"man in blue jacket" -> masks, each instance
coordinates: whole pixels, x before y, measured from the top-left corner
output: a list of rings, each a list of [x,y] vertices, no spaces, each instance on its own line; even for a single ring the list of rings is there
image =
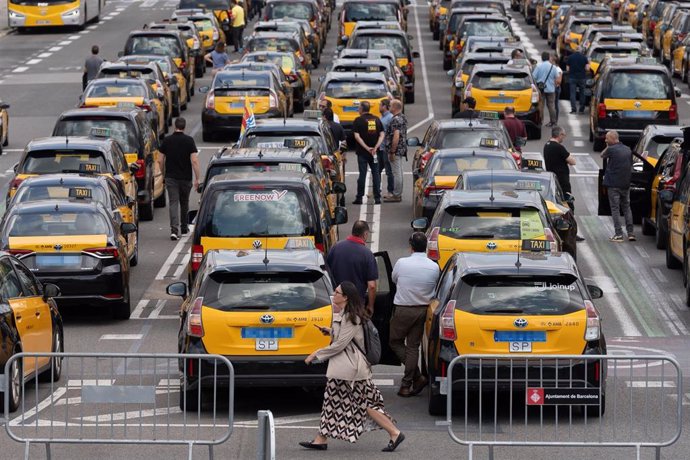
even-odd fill
[[[607,190],[614,226],[615,232],[609,241],[622,243],[625,239],[622,232],[621,211],[624,215],[628,241],[635,241],[632,211],[630,205],[630,192],[632,161],[631,149],[620,142],[618,133],[614,130],[606,132],[605,141],[608,147],[600,154],[607,162],[603,183]]]

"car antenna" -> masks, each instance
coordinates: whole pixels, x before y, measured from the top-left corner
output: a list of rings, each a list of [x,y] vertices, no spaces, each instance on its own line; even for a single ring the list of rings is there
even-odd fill
[[[522,264],[520,261],[520,255],[521,249],[522,248],[518,247],[517,254],[517,259],[515,263],[515,266],[519,273],[519,270],[522,265]]]
[[[495,201],[493,185],[493,168],[491,168],[490,173],[490,198],[489,198],[492,203]]]
[[[267,270],[269,261],[268,256],[268,223],[267,221],[266,227],[264,251],[264,258],[262,262],[265,264]]]

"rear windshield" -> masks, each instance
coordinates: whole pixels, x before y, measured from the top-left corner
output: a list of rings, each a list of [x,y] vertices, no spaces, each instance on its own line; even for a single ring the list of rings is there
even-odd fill
[[[198,8],[210,10],[230,10],[230,4],[228,0],[180,0],[179,4],[178,9],[189,9]]]
[[[52,185],[44,185],[21,186],[18,190],[12,202],[15,203],[56,199],[69,199],[70,189],[75,188],[88,189],[91,193],[91,201],[103,203],[107,203],[106,192],[100,187],[86,186],[82,185],[76,186],[62,185],[58,184]]]
[[[463,183],[466,190],[488,190],[492,188],[498,191],[507,191],[521,189],[537,190],[545,200],[553,201],[552,190],[552,185],[547,175],[541,176],[535,177],[531,177],[526,180],[517,177],[513,178],[503,177],[480,176],[472,177],[464,176]]]
[[[307,3],[287,2],[283,2],[279,3],[272,3],[268,5],[268,10],[267,19],[271,19],[290,18],[311,20],[313,16],[312,5]]]
[[[212,165],[207,174],[207,181],[217,175],[229,173],[247,173],[260,172],[283,171],[288,171],[308,173],[312,172],[306,164],[290,162],[269,162],[253,161],[244,163],[236,162],[229,164]]]
[[[96,151],[84,151],[82,150],[66,151],[38,150],[29,152],[21,166],[21,172],[29,174],[73,173],[93,171],[92,166],[94,164],[98,171],[103,173],[110,172],[102,152]]]
[[[655,158],[659,158],[677,136],[668,137],[664,136],[654,136],[649,142],[645,148],[645,150],[649,157]]]
[[[508,23],[503,21],[480,21],[476,20],[474,21],[465,21],[460,31],[459,30],[460,35],[475,36],[513,36],[512,32]]]
[[[320,136],[310,133],[306,133],[302,134],[293,132],[293,133],[260,134],[250,134],[242,139],[240,147],[243,148],[249,147],[268,148],[284,148],[284,141],[287,139],[305,139],[309,141],[309,145],[319,145]]]
[[[498,141],[498,147],[504,149],[508,149],[511,145],[510,141],[505,132],[501,130],[459,130],[455,131],[445,130],[440,133],[437,141],[433,147],[438,149],[459,148],[476,148],[483,147],[494,141]]]
[[[513,314],[536,315],[563,315],[579,311],[584,308],[584,300],[576,279],[572,276],[553,276],[547,277],[531,276],[527,277],[509,276],[470,276],[464,278],[458,294],[458,302],[456,307],[469,313],[482,315],[501,314],[509,315]]]
[[[62,212],[61,211],[46,213],[25,213],[13,215],[9,222],[9,236],[51,236],[74,235],[98,235],[109,234],[108,225],[105,219],[102,215],[91,212]]]
[[[462,73],[467,75],[471,74],[473,69],[476,64],[506,64],[510,60],[509,56],[504,59],[468,59],[463,63],[462,68]]]
[[[252,52],[255,51],[297,51],[298,49],[294,41],[288,38],[254,37],[256,38],[251,39],[248,46],[248,51]]]
[[[590,21],[574,21],[570,28],[570,31],[577,34],[581,34],[585,32],[585,31],[589,25],[594,23]],[[597,16],[595,15],[591,15],[590,12],[587,12],[583,14],[576,14],[577,17],[584,16]],[[600,22],[595,22],[598,24]]]
[[[142,54],[165,55],[169,55],[172,57],[182,57],[182,50],[178,41],[175,37],[167,36],[150,36],[146,35],[132,37],[128,43],[128,49],[130,54]]]
[[[331,304],[327,279],[323,274],[315,271],[300,273],[215,273],[211,274],[206,282],[203,293],[205,306],[224,311],[252,310],[269,311],[301,311],[317,309]]]
[[[392,35],[356,35],[352,44],[352,48],[360,49],[391,50],[397,58],[408,58],[408,50],[406,42],[402,36]]]
[[[207,31],[212,30],[214,29],[214,25],[212,20],[208,19],[194,18],[192,20],[199,31]]]
[[[101,82],[95,81],[88,86],[85,96],[85,98],[107,98],[130,97],[145,97],[146,93],[145,89],[141,84],[124,81]]]
[[[241,62],[267,62],[272,63],[276,65],[281,68],[293,69],[295,66],[295,59],[294,55],[282,54],[274,54],[276,55],[268,54],[253,54],[255,55],[250,54],[243,57]]]
[[[99,72],[100,76],[110,77],[129,78],[142,78],[147,79],[156,80],[155,72],[151,69],[140,69],[132,70],[134,69],[110,68],[106,68]]]
[[[497,155],[495,156],[475,156],[449,157],[445,156],[434,161],[431,166],[430,173],[433,176],[458,176],[462,171],[477,170],[504,169],[517,169],[515,161]]]
[[[213,85],[214,88],[227,87],[231,89],[234,87],[266,87],[270,86],[270,75],[268,70],[265,74],[252,73],[251,75],[234,74],[226,75],[228,74],[219,73],[214,80]]]
[[[441,235],[457,239],[500,239],[511,240],[532,239],[544,236],[544,222],[538,210],[534,208],[476,208],[451,206],[445,210],[440,228]]]
[[[619,99],[656,100],[662,100],[671,99],[672,89],[672,85],[670,79],[664,73],[658,72],[628,70],[624,71],[611,73],[605,84],[603,92],[604,98]]]
[[[308,203],[303,194],[294,190],[281,189],[277,190],[269,189],[254,190],[248,189],[223,190],[216,192],[208,213],[208,224],[205,235],[214,237],[299,236],[313,235],[312,224],[309,218]]]
[[[326,96],[338,99],[373,99],[385,97],[387,92],[384,82],[360,81],[330,81],[327,85],[325,91]]]
[[[619,57],[639,57],[639,49],[624,49],[618,48],[614,49],[608,48],[599,48],[594,50],[593,50],[590,56],[590,61],[598,63],[602,61],[607,55],[614,54]]]
[[[479,89],[488,90],[522,90],[531,88],[531,80],[528,73],[500,73],[478,72],[473,77],[471,81],[472,86]]]
[[[397,7],[393,4],[379,4],[371,2],[364,3],[347,3],[345,6],[345,22],[370,21],[397,21]]]
[[[57,122],[53,135],[56,136],[89,136],[93,128],[105,128],[109,130],[111,138],[115,139],[121,146],[125,153],[135,153],[139,151],[139,146],[134,125],[129,120],[102,118],[100,117],[95,119],[77,118],[64,119]]]
[[[478,7],[479,8],[490,8],[495,9],[499,11],[501,15],[506,15],[505,5],[501,2],[497,2],[475,1],[470,0],[468,1],[452,2],[452,8]]]
[[[610,16],[610,10],[597,10],[595,11],[583,9],[578,9],[571,14],[572,17],[586,17],[605,18]],[[612,24],[612,21],[608,22]]]

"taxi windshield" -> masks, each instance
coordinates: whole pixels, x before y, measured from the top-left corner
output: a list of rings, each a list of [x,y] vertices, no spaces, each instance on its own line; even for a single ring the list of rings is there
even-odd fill
[[[20,168],[21,172],[27,174],[48,174],[70,172],[72,173],[81,171],[86,172],[94,167],[101,172],[109,172],[103,152],[97,151],[73,150],[67,151],[43,150],[29,151]]]
[[[463,277],[462,285],[458,294],[459,299],[458,308],[469,313],[483,315],[500,314],[549,315],[562,315],[576,312],[584,309],[584,300],[577,282],[574,276],[470,276]]]
[[[302,311],[315,309],[330,305],[330,301],[327,279],[322,273],[315,271],[288,273],[275,272],[269,274],[259,273],[230,273],[220,272],[212,273],[208,278],[203,289],[204,306],[224,311],[231,311],[247,309],[267,311]]]
[[[133,36],[128,44],[129,49],[131,49],[131,54],[142,54],[165,55],[169,55],[172,57],[181,57],[183,54],[177,39],[171,36],[140,35],[142,36]]]
[[[85,211],[71,212],[54,211],[56,212],[49,212],[23,213],[13,215],[8,225],[10,229],[9,236],[52,236],[75,235],[98,235],[109,234],[108,225],[105,219],[101,214]]]
[[[355,35],[352,45],[352,48],[359,49],[370,49],[379,50],[384,49],[391,50],[397,58],[408,58],[408,51],[406,43],[402,36],[394,35]]]
[[[387,91],[384,82],[370,81],[355,81],[329,81],[324,92],[326,96],[338,99],[373,99],[387,97]]]
[[[598,63],[604,60],[605,57],[610,54],[614,54],[617,56],[626,55],[626,57],[635,57],[639,56],[639,49],[603,48],[596,48],[590,55],[590,61],[596,62]]]
[[[220,190],[215,194],[209,215],[209,221],[206,231],[208,236],[219,237],[250,237],[265,236],[269,237],[292,236],[306,236],[312,234],[311,225],[308,212],[308,203],[304,198],[302,194],[295,190],[277,189],[247,189]]]
[[[239,74],[228,74],[218,73],[213,83],[213,87],[216,88],[225,87],[231,89],[239,87],[270,87],[270,75],[268,71],[265,73],[252,73],[251,75]]]
[[[582,21],[574,21],[570,28],[570,32],[577,34],[583,34],[587,28],[589,26],[594,23],[601,24],[600,22]],[[591,11],[586,13],[581,16],[590,16]],[[579,14],[575,16],[580,16]],[[591,15],[596,16],[597,15]]]
[[[233,162],[229,164],[225,164],[211,165],[207,174],[207,181],[220,174],[233,173],[251,173],[260,172],[283,171],[289,171],[307,173],[312,172],[306,164],[290,162],[262,161],[249,161],[245,162]]]
[[[491,189],[501,191],[508,191],[520,189],[524,189],[537,190],[544,199],[548,201],[556,201],[553,195],[554,189],[551,182],[546,175],[540,177],[531,177],[525,181],[516,177],[485,176],[471,177],[464,177],[463,182],[465,189],[472,190],[487,190]]]
[[[19,188],[12,202],[17,203],[48,200],[61,199],[68,200],[70,194],[70,190],[74,188],[85,188],[89,190],[91,194],[90,201],[103,203],[107,203],[106,192],[101,187],[85,186],[75,186],[55,184],[47,185],[32,185],[23,186]]]
[[[275,3],[270,3],[268,7],[268,14],[267,19],[272,19],[289,18],[311,20],[313,15],[312,7],[309,3],[293,2],[279,2]]]
[[[504,73],[478,72],[472,78],[471,83],[474,88],[485,90],[494,90],[517,91],[523,90],[531,88],[531,80],[528,72]]]
[[[492,239],[515,240],[544,238],[544,223],[539,211],[534,208],[479,208],[451,206],[443,214],[440,229],[440,235],[456,239]]]
[[[509,148],[511,144],[505,132],[501,130],[473,130],[465,129],[456,131],[446,130],[440,132],[435,148],[441,149],[456,148],[477,148],[484,147],[489,141],[497,141],[499,148],[505,149]]]
[[[298,49],[293,40],[286,38],[255,37],[251,39],[247,48],[249,52],[258,51],[297,51]]]
[[[146,93],[145,88],[140,84],[129,81],[116,81],[104,82],[95,81],[88,86],[84,98],[106,98],[129,97],[145,97]]]
[[[666,100],[671,98],[672,90],[672,85],[668,76],[661,72],[629,70],[617,72],[612,72],[606,82],[603,91],[603,97],[613,99],[654,100]]]
[[[430,176],[458,176],[462,171],[475,170],[504,169],[517,169],[516,165],[514,161],[504,157],[496,155],[490,156],[469,155],[460,157],[452,157],[443,155],[443,158],[432,157],[433,159],[430,171]]]
[[[397,21],[397,10],[395,5],[391,3],[380,4],[372,2],[356,3],[358,2],[349,2],[344,5],[345,15],[344,22],[371,21]]]
[[[462,26],[459,32],[460,36],[464,35],[469,36],[512,36],[513,34],[509,24],[507,22],[498,20],[497,21],[475,20],[473,21],[465,21]]]
[[[281,68],[284,68],[292,70],[295,66],[295,58],[293,54],[250,54],[242,58],[242,62],[267,62],[272,63],[276,65]]]
[[[118,142],[125,153],[136,153],[139,149],[139,145],[134,126],[126,120],[118,119],[99,118],[95,119],[77,118],[59,120],[53,134],[55,136],[89,136],[94,128],[103,128],[108,129],[110,133],[110,137]]]
[[[472,70],[476,64],[507,64],[510,59],[508,56],[504,58],[498,58],[476,59],[468,59],[463,63],[462,68],[462,73],[467,75],[471,74]]]

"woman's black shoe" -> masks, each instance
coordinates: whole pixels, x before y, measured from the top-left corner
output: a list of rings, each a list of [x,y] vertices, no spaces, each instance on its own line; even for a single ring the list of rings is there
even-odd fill
[[[317,450],[327,450],[328,446],[326,443],[322,444],[316,444],[312,442],[314,441],[307,441],[303,442],[299,442],[299,445],[305,448]]]
[[[400,432],[398,436],[395,441],[391,440],[389,442],[388,446],[386,446],[383,450],[382,448],[382,452],[392,452],[404,441],[405,437],[404,433]]]

